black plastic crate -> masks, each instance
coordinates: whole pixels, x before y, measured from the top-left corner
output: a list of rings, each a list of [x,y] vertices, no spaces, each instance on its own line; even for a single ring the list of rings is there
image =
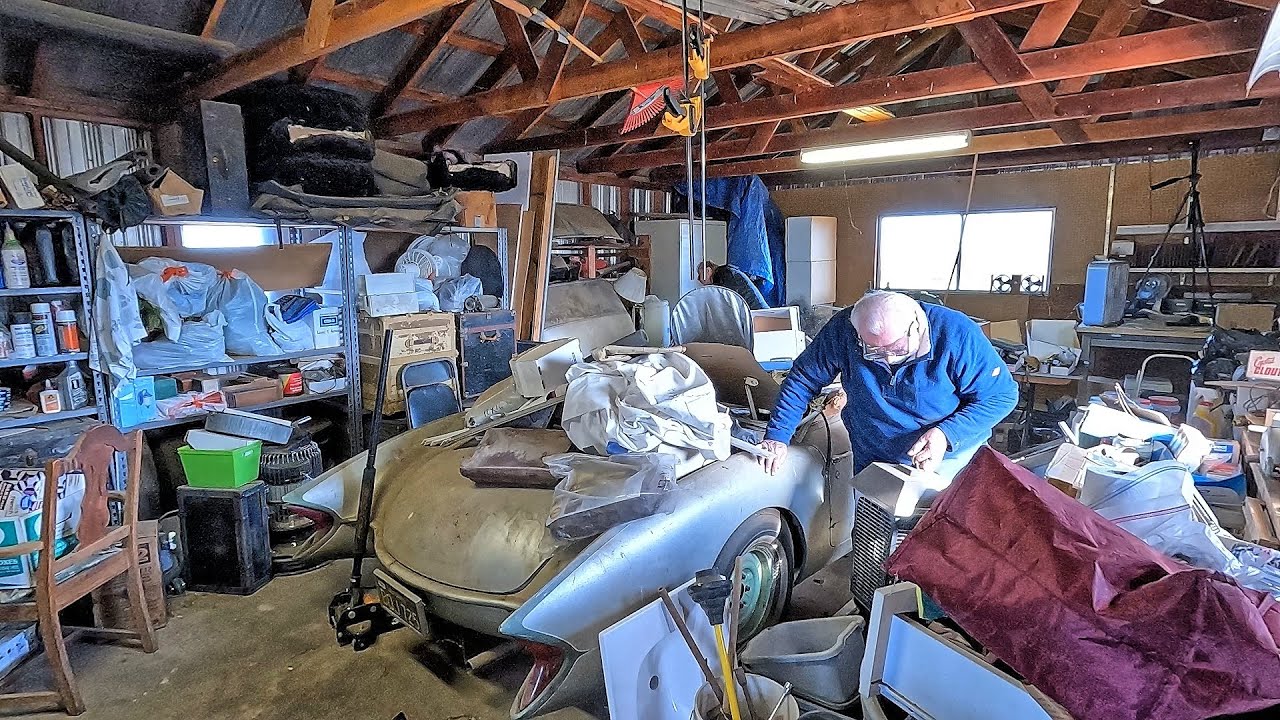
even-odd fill
[[[264,482],[257,481],[236,489],[211,489],[182,486],[177,491],[184,555],[186,559],[188,587],[191,591],[246,595],[254,593],[272,578],[272,557],[269,534],[268,488]]]

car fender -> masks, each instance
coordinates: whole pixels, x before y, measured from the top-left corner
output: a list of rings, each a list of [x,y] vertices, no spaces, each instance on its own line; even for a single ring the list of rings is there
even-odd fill
[[[784,470],[774,477],[765,473],[750,455],[737,454],[685,476],[664,503],[671,511],[627,523],[602,534],[503,623],[501,632],[508,636],[569,646],[578,652],[587,652],[597,647],[599,632],[653,600],[660,589],[677,587],[713,564],[728,538],[747,518],[763,510],[783,508],[797,520],[806,537],[795,539],[812,547],[811,536],[826,529],[828,517],[824,503],[823,456],[810,446],[793,446]]]

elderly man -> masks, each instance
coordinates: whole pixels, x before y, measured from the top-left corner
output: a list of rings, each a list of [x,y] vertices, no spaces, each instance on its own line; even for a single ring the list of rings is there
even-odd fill
[[[1004,363],[976,324],[964,314],[941,306],[924,306],[902,293],[878,292],[865,295],[855,306],[834,316],[795,363],[779,393],[763,444],[775,457],[763,463],[772,475],[784,465],[789,442],[809,404],[822,388],[840,375],[848,401],[841,415],[851,438],[855,473],[875,462],[904,463],[953,478],[991,434],[992,428],[1016,407],[1018,388]]]

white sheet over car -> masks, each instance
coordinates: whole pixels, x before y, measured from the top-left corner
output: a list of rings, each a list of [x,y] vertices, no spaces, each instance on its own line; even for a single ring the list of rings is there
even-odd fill
[[[651,355],[628,362],[613,361],[581,363],[570,369],[562,424],[575,446],[587,452],[604,455],[620,452],[667,452],[682,459],[677,468],[682,473],[710,461],[723,460],[729,456],[730,419],[717,403],[713,385],[699,366],[686,355],[672,353]]]

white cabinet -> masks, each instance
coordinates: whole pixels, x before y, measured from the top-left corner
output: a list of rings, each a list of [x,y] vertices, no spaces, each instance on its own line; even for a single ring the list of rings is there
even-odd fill
[[[650,239],[650,293],[674,305],[683,295],[700,285],[696,277],[697,268],[705,258],[718,266],[727,263],[727,226],[725,222],[711,221],[706,222],[706,257],[702,257],[701,222],[695,222],[691,230],[688,219],[663,219],[634,222],[635,235],[647,235]]]
[[[786,262],[795,262],[834,261],[836,257],[837,235],[837,222],[835,217],[815,216],[790,217],[786,221]]]
[[[823,304],[835,303],[836,298],[836,261],[831,260],[823,261],[798,261],[786,263],[786,304],[804,307]]]

